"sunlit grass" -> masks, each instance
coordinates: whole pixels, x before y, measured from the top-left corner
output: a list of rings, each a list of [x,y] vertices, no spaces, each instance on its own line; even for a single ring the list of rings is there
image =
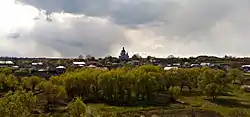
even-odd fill
[[[229,96],[220,96],[214,101],[215,100],[210,100],[205,96],[196,96],[180,97],[180,100],[188,104],[186,105],[176,104],[172,104],[166,107],[143,106],[133,107],[126,107],[112,106],[104,104],[88,104],[89,107],[93,108],[104,115],[109,115],[112,113],[136,112],[140,113],[142,111],[153,111],[151,110],[158,111],[156,110],[163,111],[172,111],[182,109],[201,109],[215,111],[226,117],[229,117],[230,113],[237,111],[243,111],[250,115],[250,93],[247,93],[243,91],[239,90],[239,86],[233,86],[234,90],[231,94],[233,95]]]
[[[232,112],[237,110],[242,111],[248,112],[249,115],[250,113],[250,93],[247,93],[239,90],[235,90],[232,94],[234,95],[230,96],[219,96],[217,100],[213,101],[206,99],[208,98],[204,96],[188,97],[181,97],[181,99],[185,102],[190,104],[191,105],[186,107],[188,108],[192,108],[194,107],[203,109],[208,110],[212,110],[218,112],[224,116],[226,117]]]

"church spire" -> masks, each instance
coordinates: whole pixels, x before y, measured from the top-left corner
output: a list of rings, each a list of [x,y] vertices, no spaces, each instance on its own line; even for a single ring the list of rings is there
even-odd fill
[[[120,60],[128,60],[129,58],[128,53],[126,51],[124,45],[123,47],[119,57]]]

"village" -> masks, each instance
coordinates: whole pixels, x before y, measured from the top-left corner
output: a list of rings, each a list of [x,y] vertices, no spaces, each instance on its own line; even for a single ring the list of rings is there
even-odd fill
[[[183,68],[188,68],[201,67],[205,66],[214,69],[221,69],[227,72],[230,68],[235,67],[244,71],[244,72],[248,72],[250,69],[250,65],[245,64],[241,62],[237,66],[229,64],[231,61],[225,63],[219,63],[206,56],[202,57],[192,58],[194,60],[189,59],[177,58],[172,57],[166,58],[157,58],[148,56],[147,58],[143,58],[138,55],[134,55],[130,58],[124,47],[123,47],[120,53],[120,57],[114,57],[110,56],[103,58],[99,58],[97,59],[88,55],[85,59],[81,54],[78,58],[69,58],[71,59],[65,58],[24,58],[2,57],[0,59],[0,68],[8,68],[12,69],[15,75],[20,77],[31,76],[38,76],[44,78],[49,78],[55,75],[59,75],[63,73],[68,69],[81,68],[92,68],[108,70],[124,66],[132,66],[132,67],[144,65],[149,64],[160,66],[165,70]],[[220,59],[218,58],[212,57],[212,59]]]

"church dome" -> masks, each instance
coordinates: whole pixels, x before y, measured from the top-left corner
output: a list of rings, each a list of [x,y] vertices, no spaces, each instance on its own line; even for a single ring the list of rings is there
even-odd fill
[[[122,53],[126,53],[124,46],[121,52]]]

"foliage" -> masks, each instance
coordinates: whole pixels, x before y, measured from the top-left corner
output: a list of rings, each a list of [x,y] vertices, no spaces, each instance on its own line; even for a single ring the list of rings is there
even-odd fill
[[[10,75],[0,74],[0,91],[4,92],[13,91],[14,91],[20,88],[20,83],[16,78],[14,75]]]
[[[13,93],[12,92],[8,92],[4,97],[0,99],[0,113],[1,117],[28,117],[32,115],[31,113],[36,106],[36,103],[37,99],[33,94],[32,92],[27,92],[29,93],[22,91],[17,91]]]
[[[8,68],[0,68],[0,73],[2,74],[9,75],[13,73],[12,69]]]
[[[238,70],[233,69],[228,72],[220,70],[215,70],[208,68],[184,68],[165,70],[158,66],[148,65],[133,67],[129,66],[108,70],[96,69],[90,68],[74,69],[70,70],[59,76],[52,77],[48,80],[33,76],[31,77],[18,78],[11,74],[7,69],[0,72],[0,91],[5,94],[3,98],[0,99],[0,106],[7,108],[13,108],[17,109],[18,106],[21,108],[12,114],[23,112],[20,116],[33,116],[32,112],[34,108],[38,108],[32,105],[39,105],[39,110],[40,109],[49,110],[42,113],[47,113],[51,112],[49,116],[56,116],[69,115],[73,117],[88,114],[88,109],[81,99],[83,99],[87,102],[98,102],[107,103],[115,105],[125,105],[148,104],[157,104],[160,95],[172,95],[168,98],[175,99],[177,98],[186,92],[190,93],[196,92],[201,96],[207,96],[215,99],[219,96],[222,96],[230,91],[230,85],[233,81],[238,80],[242,81],[243,77],[243,73]],[[53,105],[65,106],[69,102],[67,113],[63,107],[60,112],[64,114],[61,114],[56,113],[48,106]],[[0,107],[0,111],[8,117],[10,112]],[[17,104],[17,106],[11,105],[3,105],[9,103],[12,101]],[[15,93],[6,93],[10,91]],[[165,96],[163,100],[169,100],[165,98]],[[17,101],[13,99],[17,97]]]
[[[69,104],[68,108],[70,116],[71,117],[84,117],[85,113],[86,115],[86,110],[87,106],[82,102],[81,98],[76,98],[76,100],[70,103]]]
[[[208,96],[212,96],[213,99],[215,99],[218,97],[216,96],[222,95],[225,91],[226,93],[228,88],[229,90],[229,88],[228,84],[232,82],[231,79],[230,79],[226,77],[226,73],[224,71],[220,70],[205,69],[203,73],[201,74],[200,78],[200,82],[199,87],[202,92],[206,95]]]
[[[21,80],[23,88],[27,90],[34,91],[35,91],[36,86],[42,82],[43,80],[44,82],[44,79],[34,76],[30,77],[26,77]]]
[[[36,90],[37,90],[41,93],[38,95],[41,100],[45,100],[48,101],[48,104],[54,103],[59,101],[64,100],[67,98],[67,94],[64,87],[62,86],[55,85],[48,81],[43,81],[45,82],[41,82],[36,88]]]
[[[181,91],[180,87],[176,86],[171,86],[169,89],[169,93],[174,97],[178,97],[180,94],[180,89]]]
[[[101,100],[109,102],[114,102],[118,104],[131,103],[145,101],[150,101],[154,98],[152,94],[157,94],[165,92],[172,93],[169,89],[171,87],[179,87],[181,93],[184,87],[188,87],[189,91],[193,91],[202,92],[207,96],[212,96],[214,99],[218,96],[222,95],[228,91],[229,85],[239,74],[237,76],[228,74],[224,71],[220,70],[213,70],[209,68],[194,68],[186,69],[188,68],[173,69],[165,71],[161,68],[157,66],[149,65],[143,65],[145,66],[134,67],[136,68],[125,67],[121,68],[113,69],[109,71],[105,70],[89,69],[79,69],[74,71],[70,71],[60,76],[54,77],[51,81],[58,85],[64,86],[66,90],[67,94],[70,98],[79,97],[83,97],[87,100]]]
[[[24,69],[16,70],[15,73],[30,73],[30,70],[26,68],[27,69]]]
[[[237,82],[237,81],[241,84],[243,84],[244,80],[244,72],[239,70],[240,69],[230,69],[227,75],[229,76],[227,77],[233,81],[233,82]]]

